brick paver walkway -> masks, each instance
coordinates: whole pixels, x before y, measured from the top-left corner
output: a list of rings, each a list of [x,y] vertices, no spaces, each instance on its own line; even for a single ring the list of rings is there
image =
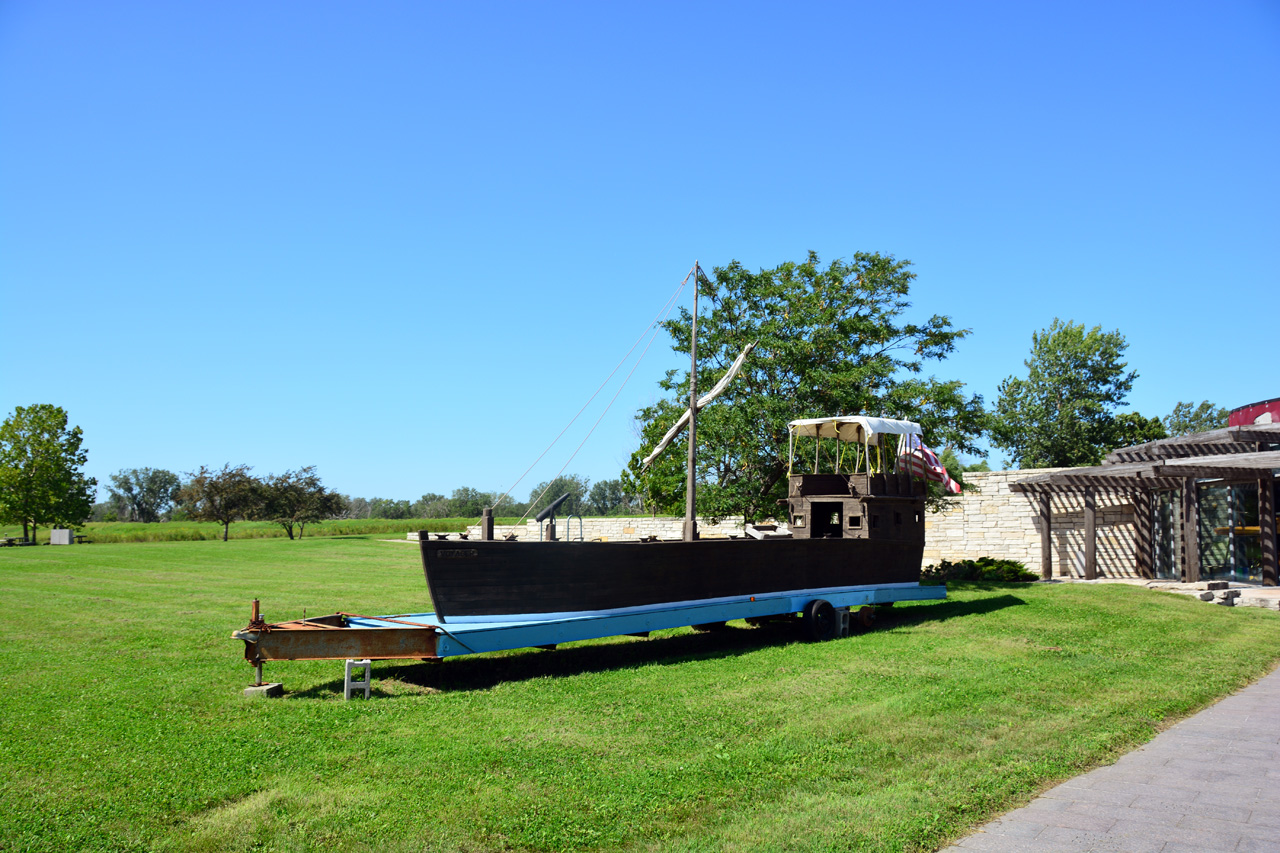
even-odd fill
[[[1209,851],[1280,851],[1280,674],[1279,670],[1158,735],[1152,742],[1110,765],[1071,780],[1043,794],[1027,806],[1007,814],[946,849],[946,853],[989,851],[1015,853],[1084,853],[1088,851],[1123,853],[1205,853]]]

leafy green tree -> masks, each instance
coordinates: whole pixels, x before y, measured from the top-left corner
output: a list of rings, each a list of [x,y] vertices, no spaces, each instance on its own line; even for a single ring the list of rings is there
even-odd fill
[[[1171,413],[1163,418],[1163,424],[1169,436],[1174,437],[1213,430],[1228,426],[1229,411],[1224,407],[1216,407],[1205,399],[1197,406],[1190,402],[1177,402]]]
[[[178,476],[172,472],[162,469],[143,468],[139,469],[123,469],[109,477],[112,485],[107,488],[118,507],[117,514],[131,520],[147,523],[160,522],[162,514],[170,508],[177,499],[181,486]]]
[[[91,513],[88,520],[92,522],[114,522],[120,520],[121,510],[124,509],[121,503],[117,500],[113,498],[109,498],[108,500],[93,504],[91,508]]]
[[[228,540],[230,522],[252,517],[259,508],[261,497],[260,481],[250,475],[250,467],[245,465],[232,466],[228,463],[218,472],[203,466],[196,472],[187,473],[188,482],[180,489],[179,500],[187,517],[193,520],[213,521],[224,524],[224,542]]]
[[[369,518],[376,518],[393,520],[404,519],[411,517],[411,503],[406,500],[385,499],[376,497],[369,501]]]
[[[359,497],[348,498],[347,502],[345,515],[349,518],[371,518],[371,506],[369,500]]]
[[[590,487],[590,480],[579,475],[559,475],[551,481],[545,481],[534,487],[530,495],[528,510],[529,515],[535,515],[566,492],[571,496],[557,509],[557,517],[563,517],[571,514],[580,516],[586,508],[586,502]]]
[[[82,469],[87,460],[87,453],[82,447],[83,434],[79,426],[68,429],[68,415],[62,408],[49,404],[37,404],[27,407],[18,406],[0,426],[0,521],[22,525],[24,538],[34,539],[38,525],[76,525],[84,522],[91,514],[97,480],[84,476]]]
[[[631,496],[625,492],[620,479],[611,479],[597,482],[591,487],[587,501],[590,511],[601,516],[606,516],[621,513],[631,509]]]
[[[1108,450],[1116,446],[1117,425],[1114,410],[1123,405],[1137,375],[1121,360],[1128,343],[1119,331],[1104,332],[1099,325],[1088,331],[1082,324],[1055,319],[1049,328],[1033,334],[1031,355],[1024,363],[1028,370],[1027,378],[1007,377],[1001,384],[995,410],[990,420],[993,445],[1009,450],[1013,462],[1022,468],[1067,467],[1097,464]]]
[[[1115,418],[1113,433],[1109,441],[1108,451],[1123,447],[1128,447],[1162,439],[1169,437],[1162,420],[1156,417],[1146,418],[1136,412],[1119,413]]]
[[[442,495],[434,493],[426,493],[411,506],[411,518],[438,518],[447,517],[449,508],[448,499]]]
[[[448,517],[459,518],[471,518],[480,516],[484,507],[492,505],[497,498],[494,494],[469,487],[461,487],[454,490],[448,501]]]
[[[269,476],[260,483],[260,503],[257,514],[259,518],[272,521],[282,526],[291,540],[296,525],[299,539],[303,537],[306,524],[325,520],[334,517],[344,510],[343,496],[326,490],[312,465],[295,471],[289,471],[277,476]]]
[[[934,315],[920,322],[907,322],[910,285],[915,276],[907,261],[875,253],[857,253],[850,261],[835,260],[824,269],[813,251],[803,260],[752,273],[735,261],[699,279],[698,368],[700,390],[712,386],[749,343],[757,343],[738,376],[718,399],[698,412],[698,513],[717,517],[740,513],[751,519],[773,515],[786,492],[789,420],[850,413],[903,418],[921,422],[930,445],[976,454],[975,441],[983,431],[982,397],[965,395],[962,382],[925,376],[925,363],[943,360],[969,331],[954,328],[949,317]],[[641,461],[688,406],[689,374],[671,370],[659,385],[667,397],[637,412],[642,441],[622,477],[623,489],[641,498],[647,510],[678,513],[683,510],[687,430],[646,470]],[[675,352],[689,353],[691,317],[685,310],[665,324]]]

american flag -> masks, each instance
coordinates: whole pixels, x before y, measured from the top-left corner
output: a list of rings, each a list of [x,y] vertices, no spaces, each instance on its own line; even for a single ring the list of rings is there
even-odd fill
[[[941,484],[948,493],[961,494],[961,485],[951,478],[935,453],[923,444],[919,435],[911,434],[903,437],[899,455],[899,465],[916,476],[920,476]]]

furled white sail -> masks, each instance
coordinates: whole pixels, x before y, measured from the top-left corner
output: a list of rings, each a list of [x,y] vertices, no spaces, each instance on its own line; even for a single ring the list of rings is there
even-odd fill
[[[754,348],[757,343],[753,342],[746,346],[727,371],[712,389],[697,400],[697,409],[700,410],[723,391],[738,373],[747,356]],[[651,453],[642,461],[645,467],[649,466],[662,452],[688,423],[690,419],[690,412],[687,408],[678,420],[669,430]]]

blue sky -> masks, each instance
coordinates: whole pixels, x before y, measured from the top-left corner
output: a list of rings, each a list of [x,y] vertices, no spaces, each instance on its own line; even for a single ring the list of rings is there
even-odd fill
[[[1280,395],[1274,364],[1280,246],[1280,3],[602,3],[76,2],[5,0],[0,18],[0,407],[55,402],[84,430],[90,473],[102,483],[119,468],[249,464],[260,474],[315,464],[329,487],[353,495],[410,498],[463,486],[505,491],[576,412],[667,299],[692,262],[771,267],[815,249],[825,261],[866,249],[913,260],[917,314],[945,313],[973,333],[934,374],[961,380],[993,402],[1002,377],[1022,371],[1032,333],[1059,317],[1123,332],[1138,380],[1129,400],[1143,415],[1164,415],[1181,399],[1235,406]],[[638,441],[630,418],[677,359],[660,339],[568,470],[597,480],[616,476]],[[517,497],[558,471],[601,410],[596,406],[516,489]]]

